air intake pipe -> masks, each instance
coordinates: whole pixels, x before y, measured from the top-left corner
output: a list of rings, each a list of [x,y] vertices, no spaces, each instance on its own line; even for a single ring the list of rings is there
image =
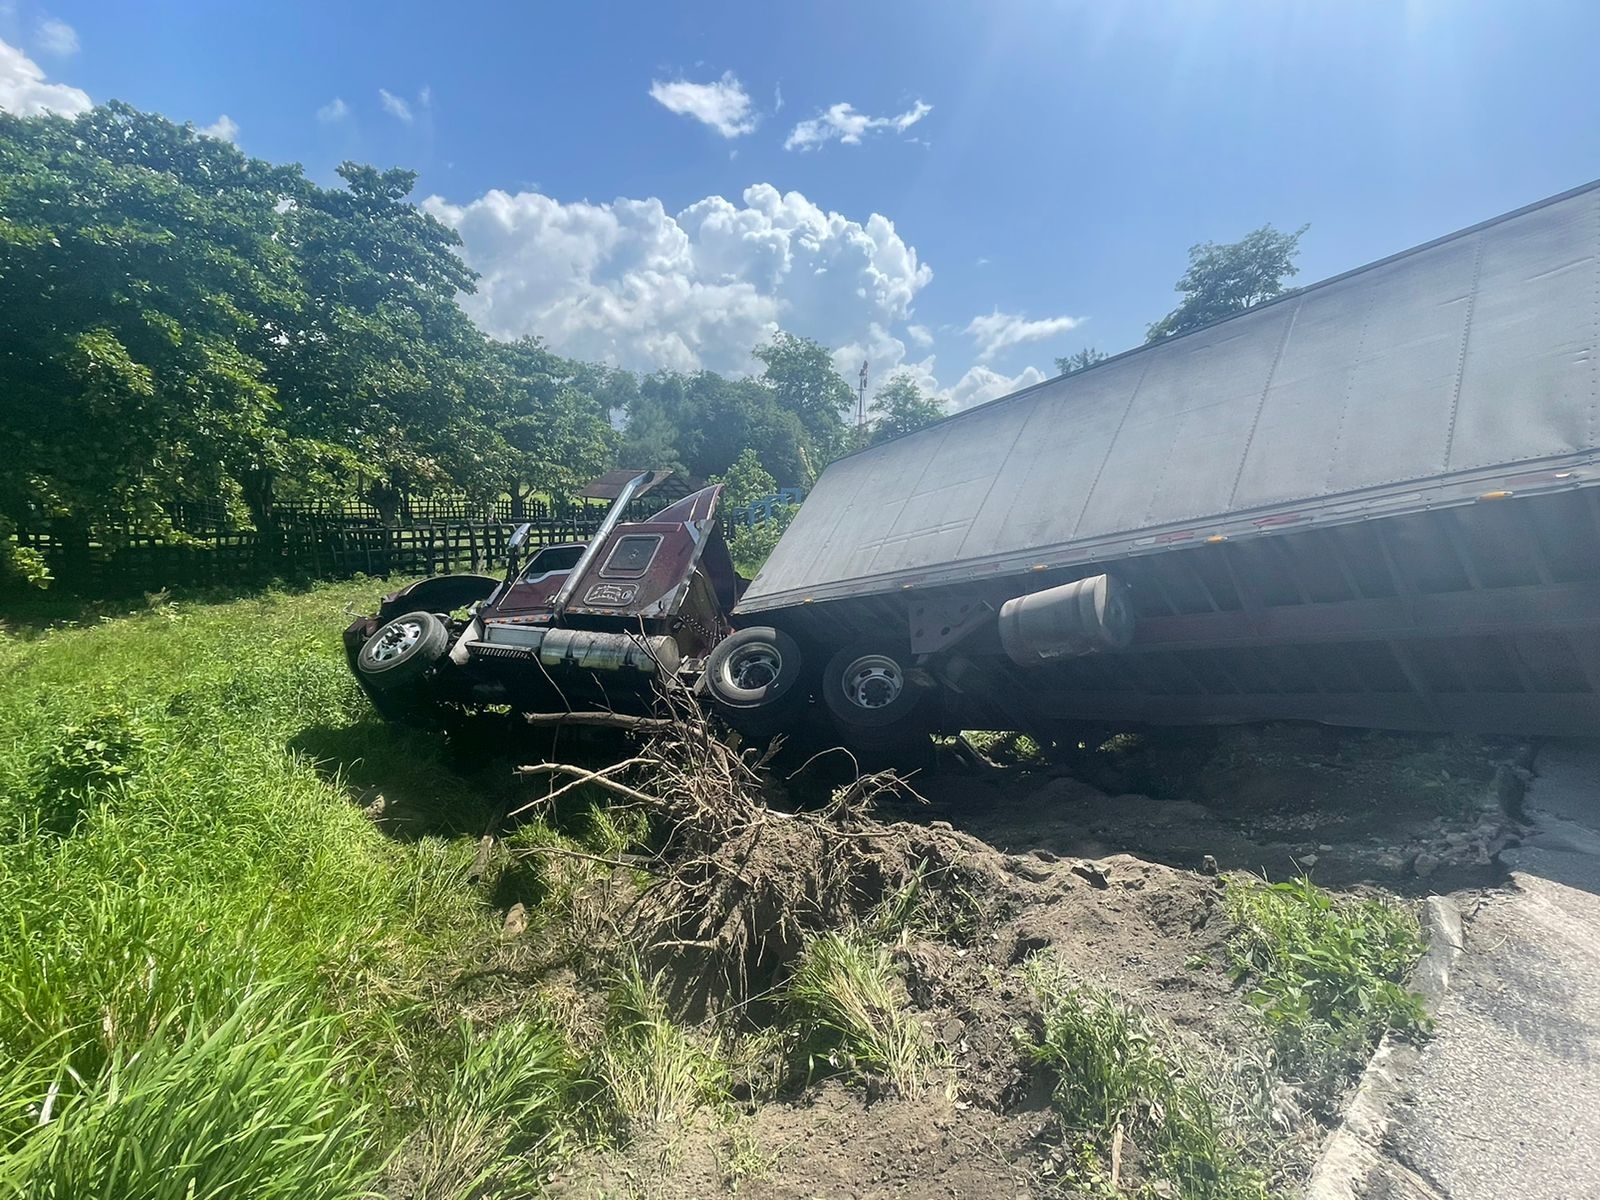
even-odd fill
[[[999,633],[1005,653],[1020,666],[1036,666],[1056,659],[1124,648],[1132,639],[1135,618],[1125,583],[1109,575],[1102,574],[1009,600],[1000,607],[998,621]]]

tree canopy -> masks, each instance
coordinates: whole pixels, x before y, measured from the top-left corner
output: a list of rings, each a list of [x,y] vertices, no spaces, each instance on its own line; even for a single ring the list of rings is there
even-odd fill
[[[927,426],[945,415],[943,405],[935,398],[923,392],[911,375],[901,371],[892,376],[875,394],[868,414],[874,418],[868,444],[875,445]]]
[[[1310,226],[1304,225],[1291,233],[1282,233],[1269,224],[1256,229],[1237,242],[1224,244],[1208,242],[1192,246],[1189,251],[1190,266],[1174,287],[1184,296],[1177,308],[1148,328],[1147,342],[1155,342],[1230,316],[1283,293],[1283,281],[1297,273],[1295,264],[1300,238]]]
[[[1064,375],[1085,369],[1105,359],[1107,354],[1094,347],[1085,347],[1071,355],[1056,358],[1055,363],[1058,373]]]
[[[20,526],[46,524],[79,546],[139,532],[179,536],[172,515],[182,505],[203,504],[236,526],[271,531],[286,500],[360,495],[397,518],[407,496],[447,493],[485,504],[505,495],[518,513],[534,494],[562,495],[613,465],[680,469],[703,479],[722,473],[748,452],[778,483],[809,485],[824,465],[856,444],[844,418],[855,396],[820,343],[782,331],[754,351],[758,374],[733,379],[710,372],[635,374],[562,358],[534,338],[494,342],[475,327],[458,301],[476,285],[455,233],[409,200],[416,174],[346,162],[337,187],[319,187],[299,168],[252,159],[230,143],[114,102],[74,118],[0,114],[0,396],[0,436],[12,460],[0,475],[0,571],[39,572],[7,537]]]
[[[77,117],[0,115],[0,389],[0,435],[12,459],[0,477],[0,539],[22,522],[50,521],[78,541],[113,539],[126,531],[168,532],[174,504],[219,503],[241,523],[271,528],[275,503],[293,496],[362,487],[379,504],[405,493],[444,488],[482,498],[565,486],[610,464],[615,440],[606,409],[606,372],[555,357],[536,341],[492,343],[470,322],[456,299],[475,284],[454,232],[408,201],[415,173],[345,163],[337,189],[316,186],[296,167],[250,159],[231,144],[114,102]],[[19,556],[0,540],[0,570]]]
[[[815,341],[781,331],[753,353],[766,369],[757,377],[729,378],[707,371],[691,373],[659,372],[642,377],[627,402],[620,457],[625,466],[672,466],[704,480],[727,470],[746,448],[753,451],[764,468],[779,484],[809,486],[826,463],[853,448],[852,429],[843,422],[843,414],[854,403],[853,393],[834,367],[831,353]]]

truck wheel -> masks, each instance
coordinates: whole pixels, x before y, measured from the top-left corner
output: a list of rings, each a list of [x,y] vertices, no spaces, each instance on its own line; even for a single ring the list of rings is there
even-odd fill
[[[846,741],[857,748],[888,753],[925,745],[930,731],[925,708],[931,692],[913,677],[913,658],[907,649],[867,639],[846,646],[831,658],[823,673],[821,689],[824,700]]]
[[[770,627],[751,627],[734,632],[718,644],[707,658],[704,676],[706,690],[715,706],[733,726],[758,737],[782,728],[795,704],[804,694],[795,688],[803,672],[799,646],[788,634]]]
[[[391,691],[419,683],[426,672],[445,655],[449,647],[449,633],[443,622],[434,614],[418,611],[397,616],[381,627],[362,646],[357,656],[356,666],[363,680],[374,690]]]

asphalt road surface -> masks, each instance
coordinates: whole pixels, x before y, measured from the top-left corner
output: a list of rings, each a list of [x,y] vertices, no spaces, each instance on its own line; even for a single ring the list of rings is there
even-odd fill
[[[1387,1147],[1391,1157],[1367,1194],[1388,1200],[1600,1200],[1600,744],[1548,743],[1540,749],[1525,806],[1535,831],[1520,845],[1501,854],[1512,875],[1508,887],[1467,908],[1465,950],[1439,1012],[1438,1029],[1407,1082],[1408,1098],[1392,1110]]]

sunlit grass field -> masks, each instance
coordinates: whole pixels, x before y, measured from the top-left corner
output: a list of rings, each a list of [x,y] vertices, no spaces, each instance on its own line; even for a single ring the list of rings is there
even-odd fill
[[[497,1153],[525,1152],[531,1171],[552,1139],[573,1073],[560,1032],[534,1017],[499,1023],[491,1037],[456,1010],[445,982],[478,962],[501,933],[491,895],[466,880],[479,836],[512,785],[503,761],[464,774],[448,764],[440,737],[381,725],[349,676],[338,641],[347,603],[367,607],[386,586],[368,581],[206,605],[152,600],[144,611],[49,625],[35,610],[0,632],[0,1194],[33,1200],[246,1197],[338,1198],[368,1194],[398,1147],[441,1179],[436,1195],[479,1194],[454,1154],[485,1155],[461,1129],[492,1128]],[[402,814],[381,830],[367,813],[373,804]],[[435,1112],[437,1096],[465,1097],[446,1118]]]

